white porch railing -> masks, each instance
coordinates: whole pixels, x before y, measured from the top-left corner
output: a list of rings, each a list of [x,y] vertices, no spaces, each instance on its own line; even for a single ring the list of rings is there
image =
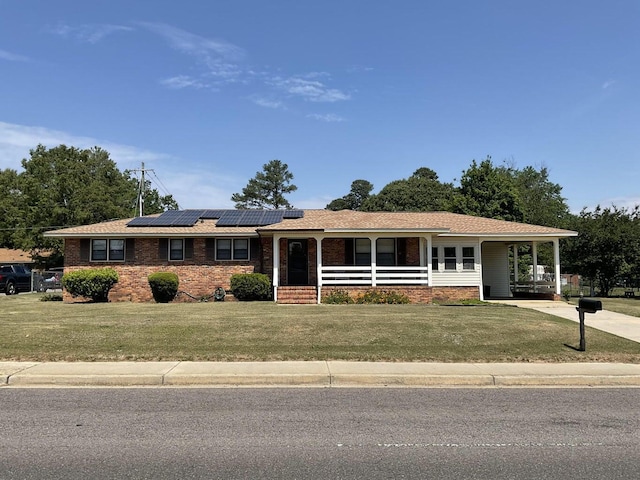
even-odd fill
[[[376,266],[374,270],[371,265],[365,266],[322,266],[320,270],[320,276],[322,285],[428,285],[428,267],[424,266]]]

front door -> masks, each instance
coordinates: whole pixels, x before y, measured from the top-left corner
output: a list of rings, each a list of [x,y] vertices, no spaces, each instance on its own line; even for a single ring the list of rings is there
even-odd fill
[[[308,239],[290,239],[288,242],[288,285],[308,285]]]

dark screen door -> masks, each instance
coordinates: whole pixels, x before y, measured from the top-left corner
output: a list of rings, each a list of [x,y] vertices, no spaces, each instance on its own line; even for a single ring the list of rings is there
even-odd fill
[[[305,239],[299,239],[291,240],[288,241],[288,285],[308,285],[308,241]]]

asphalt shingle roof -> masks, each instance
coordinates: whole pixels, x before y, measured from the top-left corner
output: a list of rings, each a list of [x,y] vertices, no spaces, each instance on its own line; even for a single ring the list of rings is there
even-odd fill
[[[47,236],[58,237],[102,236],[124,236],[128,237],[145,236],[194,236],[231,235],[255,235],[256,231],[266,233],[302,231],[334,232],[391,231],[411,231],[449,235],[488,236],[509,236],[522,235],[566,237],[576,235],[576,232],[548,227],[477,217],[446,212],[374,212],[314,210],[304,210],[304,217],[296,219],[286,219],[276,224],[259,227],[216,227],[216,220],[199,220],[195,225],[186,227],[128,227],[127,223],[132,219],[123,219],[89,225],[68,228],[47,232]]]

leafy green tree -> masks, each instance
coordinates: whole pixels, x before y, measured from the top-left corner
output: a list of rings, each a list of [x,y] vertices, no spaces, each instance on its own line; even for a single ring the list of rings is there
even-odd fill
[[[134,216],[139,183],[126,172],[121,172],[110,158],[109,153],[98,147],[83,149],[62,145],[49,149],[42,145],[30,151],[30,158],[22,160],[23,171],[15,175],[9,171],[0,173],[0,185],[1,189],[11,188],[12,195],[18,200],[15,206],[21,215],[10,220],[4,219],[5,228],[10,228],[13,232],[10,240],[2,241],[36,254],[43,250],[53,253],[50,257],[52,264],[61,258],[62,245],[60,240],[44,238],[42,232],[56,228],[81,225]],[[158,213],[176,202],[169,196],[161,197],[156,191],[149,189],[151,201],[147,200],[145,213]]]
[[[537,170],[530,166],[520,170],[511,169],[519,196],[519,201],[524,223],[561,228],[565,226],[569,216],[569,210],[566,199],[562,197],[562,187],[558,184],[552,183],[549,179],[549,171],[545,166]]]
[[[571,229],[577,231],[579,236],[567,239],[562,246],[562,253],[566,270],[579,274],[596,282],[601,295],[609,295],[616,284],[624,281],[638,274],[639,270],[640,253],[640,211],[638,206],[631,211],[623,208],[612,207],[603,209],[599,206],[592,212],[583,209],[579,215],[573,218],[569,225]]]
[[[241,193],[234,193],[230,199],[237,204],[234,206],[239,209],[264,208],[271,208],[275,209],[292,208],[285,195],[297,190],[297,187],[290,182],[293,180],[293,174],[289,172],[287,164],[275,159],[263,165],[263,170],[257,172],[254,178],[250,179],[246,187],[244,187]]]
[[[19,187],[19,178],[16,170],[10,169],[0,171],[0,210],[2,214],[0,217],[0,246],[7,248],[20,248],[20,237],[18,234],[25,226],[25,222],[23,213],[25,202]]]
[[[329,203],[326,207],[326,209],[335,211],[347,209],[356,211],[361,209],[361,207],[366,200],[370,197],[370,193],[375,186],[366,180],[359,179],[352,182],[350,192],[346,195]]]
[[[441,183],[436,172],[426,167],[418,168],[408,179],[393,181],[385,186],[378,194],[370,196],[363,203],[361,209],[365,211],[446,211],[451,209],[455,189],[451,183]]]
[[[464,214],[511,221],[523,221],[524,217],[520,200],[520,196],[513,173],[512,169],[504,166],[494,166],[490,156],[478,164],[474,159],[469,169],[463,172],[455,202],[454,211]]]

